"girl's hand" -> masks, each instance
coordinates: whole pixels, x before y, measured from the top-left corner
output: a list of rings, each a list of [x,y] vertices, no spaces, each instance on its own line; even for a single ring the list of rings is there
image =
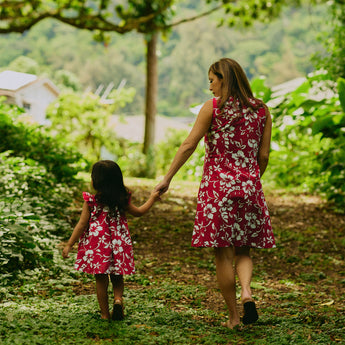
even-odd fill
[[[69,253],[71,249],[71,246],[67,244],[64,248],[62,252],[62,257],[66,259],[67,258],[69,258]]]
[[[158,191],[153,190],[151,193],[150,197],[153,198],[154,201],[161,200],[160,195],[161,195],[160,191],[156,190]]]

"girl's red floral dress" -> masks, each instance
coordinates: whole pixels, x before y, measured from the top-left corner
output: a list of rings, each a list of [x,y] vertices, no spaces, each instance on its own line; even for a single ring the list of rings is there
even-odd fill
[[[90,216],[89,225],[79,241],[78,253],[75,265],[75,269],[81,271],[92,274],[113,274],[120,275],[133,274],[135,271],[132,244],[127,222],[126,216],[115,209],[115,212],[110,213],[108,207],[101,205],[96,202],[95,196],[83,191],[83,197],[90,209]]]
[[[199,247],[227,247],[232,246],[239,247],[246,246],[260,248],[269,248],[276,247],[270,219],[260,179],[260,171],[257,159],[260,141],[262,136],[266,118],[264,107],[254,111],[250,108],[240,108],[239,102],[230,97],[222,112],[217,108],[217,99],[213,98],[213,117],[211,127],[205,138],[205,150],[206,150],[203,174],[198,195],[198,201],[194,229],[192,239],[192,246]]]

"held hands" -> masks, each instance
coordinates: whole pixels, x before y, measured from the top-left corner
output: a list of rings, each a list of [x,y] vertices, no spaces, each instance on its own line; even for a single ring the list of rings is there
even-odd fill
[[[170,183],[170,180],[169,182],[164,179],[164,180],[162,181],[155,187],[154,191],[159,191],[160,195],[161,195],[168,191]]]
[[[161,195],[160,191],[153,190],[151,193],[150,198],[152,198],[154,202],[159,201],[157,200],[161,200],[160,195]]]

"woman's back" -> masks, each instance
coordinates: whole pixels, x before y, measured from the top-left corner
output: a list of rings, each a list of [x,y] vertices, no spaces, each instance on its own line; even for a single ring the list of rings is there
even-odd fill
[[[222,111],[217,108],[215,97],[214,102],[214,111],[211,128],[206,138],[206,160],[221,159],[220,163],[226,170],[230,170],[234,175],[242,175],[251,176],[251,178],[257,177],[259,170],[257,159],[260,141],[265,123],[265,107],[260,107],[257,111],[247,107],[241,108],[239,102],[231,98],[226,103]]]

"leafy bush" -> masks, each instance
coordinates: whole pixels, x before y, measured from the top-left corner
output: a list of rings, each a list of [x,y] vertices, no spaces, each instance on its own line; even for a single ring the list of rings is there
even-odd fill
[[[153,177],[164,175],[167,171],[179,147],[188,134],[188,131],[182,130],[169,129],[165,140],[156,145],[153,152],[152,151],[145,155],[142,152],[142,145],[137,143],[133,143],[124,140],[118,146],[115,151],[116,156],[115,159],[120,166],[125,176],[140,177],[155,178]],[[196,150],[188,161],[181,168],[176,175],[175,179],[183,180],[196,181],[200,180],[202,173],[204,156],[205,154],[203,141],[201,141]]]
[[[0,157],[0,258],[2,269],[2,274],[16,274],[17,271],[52,265],[53,245],[56,241],[57,235],[69,230],[69,223],[64,219],[67,209],[71,202],[72,190],[65,185],[56,183],[53,174],[49,173],[44,166],[30,159],[10,156],[10,152],[2,152]]]
[[[109,126],[112,114],[120,108],[125,106],[128,103],[132,102],[135,92],[134,88],[122,89],[112,91],[108,96],[111,101],[110,104],[104,102],[100,96],[92,93],[83,93],[67,92],[60,94],[59,98],[47,107],[47,117],[51,122],[51,128],[53,133],[73,144],[81,153],[91,161],[96,161],[100,159],[102,147],[113,153],[114,146],[113,142],[116,135],[113,128]]]
[[[65,181],[70,181],[78,172],[86,167],[87,163],[77,151],[65,144],[61,144],[52,138],[44,127],[34,124],[24,123],[18,120],[19,115],[23,112],[17,107],[8,105],[4,103],[4,97],[0,101],[0,152],[11,150],[11,155],[15,156],[19,156],[37,161],[43,164],[48,171],[52,173],[58,182]]]
[[[156,147],[157,175],[164,175],[167,171],[179,147],[187,136],[189,131],[181,130],[177,130],[171,129],[167,134],[166,140],[158,144]],[[201,179],[202,174],[204,158],[205,153],[204,144],[203,140],[201,140],[195,151],[188,161],[183,165],[176,175],[176,179],[193,181],[197,181]]]
[[[69,210],[74,190],[71,186],[77,182],[75,176],[77,172],[86,166],[86,162],[82,159],[80,154],[51,138],[43,127],[22,122],[18,118],[22,112],[17,107],[5,104],[1,100],[0,105],[0,248],[1,280],[3,284],[10,282],[23,271],[54,266],[53,254],[59,237],[71,229],[68,222]]]
[[[270,166],[268,173],[275,182],[282,186],[298,186],[309,192],[315,191],[324,193],[329,201],[341,208],[345,205],[345,186],[344,182],[345,170],[345,88],[343,79],[339,79],[337,83],[330,81],[326,73],[318,73],[308,77],[306,81],[294,91],[288,94],[276,105],[271,109],[274,119],[273,140]]]

